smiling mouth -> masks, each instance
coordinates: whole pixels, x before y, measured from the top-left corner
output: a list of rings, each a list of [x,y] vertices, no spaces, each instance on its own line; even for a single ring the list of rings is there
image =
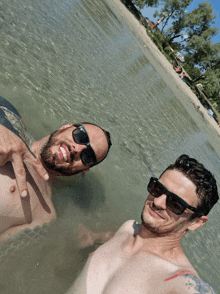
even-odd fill
[[[68,153],[67,148],[63,147],[64,146],[59,146],[58,150],[59,152],[59,156],[62,160],[63,158],[65,162],[68,162]]]
[[[164,217],[159,213],[157,212],[159,211],[153,208],[153,203],[150,205],[149,206],[151,214],[153,214],[155,216],[156,214],[156,216],[161,218],[164,219]]]

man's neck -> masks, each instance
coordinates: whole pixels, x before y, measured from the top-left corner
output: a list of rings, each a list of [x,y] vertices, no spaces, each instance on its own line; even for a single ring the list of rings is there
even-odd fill
[[[156,234],[148,230],[141,223],[138,233],[130,242],[131,250],[137,251],[141,250],[142,251],[151,252],[160,256],[164,258],[166,256],[173,255],[174,252],[182,252],[182,248],[181,247],[180,242],[184,234],[180,236],[180,235],[169,234],[163,235]]]
[[[49,135],[39,140],[34,142],[33,144],[33,148],[34,152],[38,159],[39,157],[39,160],[41,156],[40,155],[42,148],[47,142],[49,138]]]

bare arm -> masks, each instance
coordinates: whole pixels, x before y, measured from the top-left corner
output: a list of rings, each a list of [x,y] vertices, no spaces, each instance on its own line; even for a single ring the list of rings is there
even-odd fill
[[[8,129],[2,125],[0,125],[0,166],[6,165],[6,162],[11,161],[13,166],[18,187],[20,195],[23,197],[27,196],[27,189],[26,174],[23,162],[28,162],[36,171],[43,179],[48,180],[49,178],[47,172],[41,163],[39,159],[35,158],[30,152],[22,140],[12,132]]]
[[[205,294],[203,293],[215,294],[215,293],[211,286],[210,286],[206,283],[201,280],[201,279],[196,276],[190,275],[191,274],[186,274],[185,276],[184,274],[185,282],[185,289],[183,289],[182,293],[198,293]]]
[[[95,233],[85,227],[81,225],[79,227],[79,235],[78,235],[80,247],[83,248],[94,245],[95,243],[99,243],[102,244],[106,242],[112,238],[115,234],[115,231],[108,231]]]
[[[81,249],[82,248],[94,245],[95,243],[99,243],[102,244],[113,238],[113,236],[122,234],[126,232],[130,234],[137,234],[139,227],[138,223],[134,220],[127,220],[117,231],[103,231],[96,233],[93,232],[85,227],[81,225],[79,225],[79,233],[78,237],[80,245]]]
[[[169,291],[165,293],[171,293],[170,291],[172,288],[172,290],[175,289],[174,293],[173,291],[172,293],[185,294],[200,294],[198,293],[205,294],[215,294],[215,293],[212,287],[206,283],[204,282],[198,277],[191,274],[185,274],[180,277],[174,278],[172,282],[170,280],[170,286]],[[169,282],[165,282],[165,283],[169,283]]]

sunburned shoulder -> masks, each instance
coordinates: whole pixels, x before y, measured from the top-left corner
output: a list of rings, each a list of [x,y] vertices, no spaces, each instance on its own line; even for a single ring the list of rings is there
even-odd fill
[[[179,276],[175,275],[173,277],[169,278],[164,281],[164,285],[167,290],[166,294],[170,293],[183,294],[200,294],[198,293],[205,294],[215,294],[215,293],[212,287],[208,284],[203,281],[198,277],[194,275],[187,273]]]

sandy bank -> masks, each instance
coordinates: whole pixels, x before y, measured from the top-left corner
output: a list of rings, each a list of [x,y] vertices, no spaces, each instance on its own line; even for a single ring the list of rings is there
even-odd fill
[[[178,76],[173,69],[170,63],[157,47],[151,40],[149,36],[147,35],[145,27],[141,25],[137,19],[133,15],[119,0],[105,0],[111,8],[114,14],[120,16],[119,21],[122,19],[130,29],[133,38],[139,43],[140,47],[151,63],[157,71],[159,71],[165,81],[171,88],[174,92],[178,89],[185,94],[186,98],[191,100],[195,107],[201,111],[204,117],[207,121],[218,133],[220,136],[220,129],[214,119],[209,116],[206,109],[202,106],[197,97],[191,90]]]

